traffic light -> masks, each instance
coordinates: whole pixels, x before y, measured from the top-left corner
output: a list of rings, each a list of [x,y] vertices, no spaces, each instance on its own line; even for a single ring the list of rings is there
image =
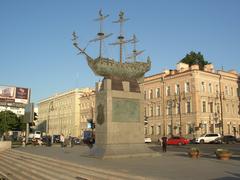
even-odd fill
[[[94,129],[95,127],[95,123],[92,122],[91,125],[91,129]]]
[[[30,127],[35,126],[35,122],[30,122],[29,125]]]
[[[34,121],[38,119],[38,116],[36,112],[34,112]]]

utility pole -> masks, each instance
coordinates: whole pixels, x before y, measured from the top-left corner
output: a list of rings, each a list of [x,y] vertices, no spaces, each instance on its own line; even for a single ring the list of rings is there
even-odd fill
[[[179,90],[179,108],[178,106],[179,110],[179,126],[180,124],[179,130],[180,138],[182,135],[182,123],[181,110],[181,93]]]
[[[222,75],[220,75],[219,80],[219,88],[220,92],[219,90],[220,94],[220,103],[221,109],[220,107],[221,119],[221,126],[222,130],[221,133],[223,137],[224,134],[224,128],[223,113],[223,102],[222,97],[223,99],[224,93],[222,91],[221,83]]]

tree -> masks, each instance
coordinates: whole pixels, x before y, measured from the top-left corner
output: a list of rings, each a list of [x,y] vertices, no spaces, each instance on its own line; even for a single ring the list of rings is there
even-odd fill
[[[24,121],[23,123],[24,119],[23,116],[18,117],[16,114],[11,111],[7,110],[8,111],[1,111],[0,114],[0,135],[1,135],[5,132],[9,130],[16,130],[14,131],[19,130],[24,130],[25,126]]]
[[[193,51],[192,51],[188,54],[184,57],[184,58],[179,61],[180,62],[188,64],[190,66],[195,64],[199,65],[199,69],[202,70],[204,69],[204,65],[211,64],[211,63],[205,60],[203,56],[200,52],[196,53]]]

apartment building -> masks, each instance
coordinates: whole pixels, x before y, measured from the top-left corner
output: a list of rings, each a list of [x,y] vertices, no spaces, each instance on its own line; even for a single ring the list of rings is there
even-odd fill
[[[37,129],[38,129],[51,135],[56,134],[60,134],[62,133],[67,136],[69,135],[77,137],[81,137],[82,133],[87,127],[87,121],[90,117],[89,113],[90,112],[86,113],[86,107],[92,107],[93,103],[88,102],[96,98],[92,98],[92,94],[94,93],[94,89],[88,88],[83,88],[81,89],[77,88],[72,90],[62,93],[57,94],[41,101],[38,104],[38,125]]]
[[[145,128],[144,132],[146,136],[150,137],[155,140],[164,135],[170,136],[173,135],[181,135],[190,138],[211,132],[223,134],[231,134],[236,136],[240,136],[240,122],[239,99],[239,74],[233,70],[228,72],[221,70],[215,72],[213,65],[209,64],[204,67],[204,70],[199,70],[199,65],[194,65],[190,67],[186,64],[180,62],[174,70],[167,70],[161,73],[146,77],[141,85],[143,86],[145,103],[144,108],[145,124]]]

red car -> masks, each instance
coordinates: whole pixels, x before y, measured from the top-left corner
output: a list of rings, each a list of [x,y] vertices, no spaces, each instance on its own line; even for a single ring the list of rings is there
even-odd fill
[[[189,140],[182,137],[172,137],[168,139],[167,142],[168,145],[184,145],[189,144]]]

